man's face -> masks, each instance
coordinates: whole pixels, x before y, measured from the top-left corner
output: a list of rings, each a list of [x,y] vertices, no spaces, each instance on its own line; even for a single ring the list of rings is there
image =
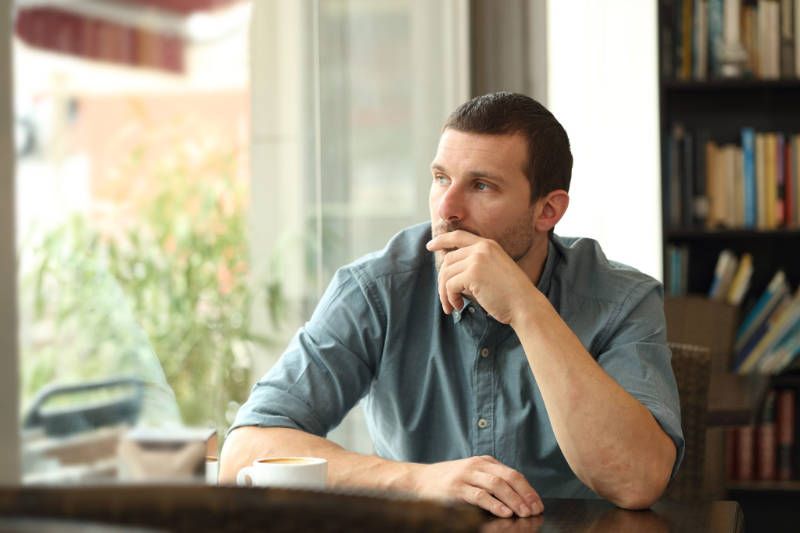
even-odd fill
[[[534,204],[530,202],[531,188],[524,171],[527,165],[527,144],[523,135],[489,135],[470,133],[447,129],[440,138],[436,155],[431,166],[432,178],[429,200],[433,236],[458,229],[462,229],[482,237],[495,240],[518,263],[530,251],[534,241]],[[445,252],[436,252],[436,267],[440,267]]]

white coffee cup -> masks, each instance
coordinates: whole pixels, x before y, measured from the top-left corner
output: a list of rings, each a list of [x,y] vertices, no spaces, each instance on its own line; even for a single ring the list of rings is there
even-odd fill
[[[254,486],[267,486],[289,488],[324,489],[326,485],[327,473],[327,460],[313,457],[264,457],[254,461],[252,465],[242,468],[237,475],[237,485]]]
[[[218,457],[208,456],[207,455],[205,463],[205,478],[206,484],[215,485],[218,483]]]

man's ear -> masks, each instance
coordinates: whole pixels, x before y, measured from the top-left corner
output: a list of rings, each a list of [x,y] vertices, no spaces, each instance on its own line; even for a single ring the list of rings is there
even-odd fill
[[[558,223],[565,213],[569,204],[569,196],[567,192],[559,189],[550,192],[545,197],[538,199],[537,204],[535,226],[537,231],[543,233],[547,233]]]

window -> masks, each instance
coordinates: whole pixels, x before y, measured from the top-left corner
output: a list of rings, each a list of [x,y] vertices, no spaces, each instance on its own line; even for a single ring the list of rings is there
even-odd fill
[[[212,427],[224,432],[237,403],[246,397],[251,379],[253,346],[267,340],[252,333],[248,313],[261,288],[249,279],[248,207],[250,202],[248,41],[251,3],[242,1],[190,2],[128,0],[124,2],[82,2],[57,4],[21,3],[15,12],[14,71],[16,150],[16,193],[19,293],[20,385],[23,432],[23,476],[26,481],[78,481],[113,475],[114,465],[100,457],[77,464],[55,448],[91,434],[101,440],[125,425]]]

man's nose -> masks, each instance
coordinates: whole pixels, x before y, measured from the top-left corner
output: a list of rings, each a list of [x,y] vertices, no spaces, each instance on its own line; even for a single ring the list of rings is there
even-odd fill
[[[450,185],[440,197],[438,207],[438,215],[443,220],[463,220],[465,216],[465,207],[463,193],[458,186]]]

